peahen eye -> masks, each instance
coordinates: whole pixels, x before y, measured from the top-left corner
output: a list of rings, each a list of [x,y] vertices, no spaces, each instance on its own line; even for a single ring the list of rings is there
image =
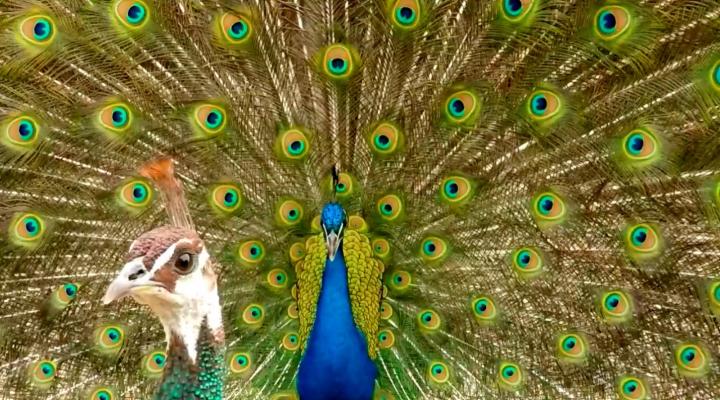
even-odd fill
[[[115,6],[115,18],[126,28],[134,30],[137,30],[145,26],[149,19],[149,14],[150,10],[145,2],[141,0],[119,0]]]
[[[396,28],[408,30],[417,27],[419,23],[421,10],[420,4],[418,0],[397,0],[391,8],[391,20]]]
[[[308,136],[305,132],[299,129],[293,128],[288,130],[281,132],[276,140],[276,152],[281,159],[288,161],[298,161],[306,158],[309,153],[310,147]]]
[[[612,40],[620,36],[627,31],[631,23],[631,16],[626,8],[619,6],[606,6],[597,11],[595,18],[595,34],[604,40]]]
[[[53,19],[46,15],[36,15],[25,18],[20,24],[19,30],[22,37],[28,42],[39,47],[46,47],[52,43],[55,37],[55,24]]]
[[[675,357],[675,362],[679,372],[684,376],[693,377],[704,377],[710,370],[710,364],[708,354],[701,346],[691,343],[684,343],[677,346],[674,351]]]
[[[357,68],[357,60],[356,51],[349,46],[342,44],[336,44],[325,48],[322,54],[322,71],[329,77],[338,80],[343,80],[348,78],[356,72]]]
[[[34,118],[27,116],[22,116],[14,119],[5,125],[5,129],[4,135],[8,142],[1,141],[12,148],[21,151],[25,151],[33,149],[37,144],[39,137],[39,125]]]
[[[447,366],[444,362],[438,361],[430,363],[428,370],[428,375],[431,381],[432,382],[438,384],[446,383],[450,377],[449,370]]]
[[[499,367],[498,370],[497,380],[501,388],[510,391],[517,391],[523,383],[524,375],[521,369],[517,364],[509,362],[502,362]]]
[[[633,308],[633,304],[630,297],[626,292],[619,290],[615,290],[604,293],[601,297],[601,304],[600,302],[601,313],[607,322],[614,323],[619,323],[627,321],[632,318]]]
[[[624,400],[645,400],[648,396],[648,392],[646,387],[643,381],[638,378],[630,376],[626,376],[618,381],[617,391],[620,398]]]
[[[181,274],[184,275],[191,273],[193,271],[195,264],[194,260],[195,256],[189,253],[181,253],[177,258],[174,266],[176,271]]]

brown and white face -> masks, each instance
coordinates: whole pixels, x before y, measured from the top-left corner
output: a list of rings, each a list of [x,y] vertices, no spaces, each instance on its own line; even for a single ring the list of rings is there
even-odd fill
[[[207,318],[207,323],[211,330],[221,327],[221,318],[218,304],[217,279],[209,254],[200,238],[194,231],[182,228],[164,226],[147,232],[132,243],[127,256],[125,265],[106,291],[103,301],[106,304],[130,295],[139,303],[148,305],[164,325],[169,340],[172,335],[188,340],[192,340],[193,332],[199,331],[200,324]]]

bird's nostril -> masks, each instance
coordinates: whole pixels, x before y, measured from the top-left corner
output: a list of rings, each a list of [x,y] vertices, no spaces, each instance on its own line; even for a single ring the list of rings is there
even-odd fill
[[[135,280],[146,273],[144,269],[141,269],[136,272],[128,276],[128,279],[132,281],[133,280]]]

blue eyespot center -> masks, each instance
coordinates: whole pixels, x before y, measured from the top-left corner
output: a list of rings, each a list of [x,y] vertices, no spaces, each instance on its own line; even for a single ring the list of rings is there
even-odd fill
[[[380,148],[383,149],[387,149],[390,145],[390,138],[383,134],[381,134],[376,136],[375,141],[376,145]]]
[[[686,349],[682,352],[681,357],[685,362],[689,363],[693,361],[696,357],[696,353],[694,349]]]
[[[22,140],[26,141],[31,139],[33,136],[35,131],[34,124],[27,120],[22,120],[19,124],[18,128],[18,132]]]
[[[292,155],[296,155],[301,154],[304,150],[305,145],[303,141],[297,140],[293,141],[292,141],[288,147],[289,151]]]
[[[642,150],[644,146],[644,139],[642,134],[634,134],[627,140],[626,145],[627,149],[630,153],[634,155],[638,155]]]
[[[521,0],[505,0],[504,5],[505,11],[512,16],[518,16],[522,11],[522,4]]]
[[[538,94],[532,98],[531,104],[533,113],[537,115],[542,115],[546,112],[548,104],[547,99],[544,95]]]
[[[404,6],[397,9],[396,14],[396,18],[398,22],[404,25],[410,25],[415,21],[416,17],[416,13],[412,8]]]
[[[476,310],[481,313],[483,313],[487,310],[488,306],[487,301],[485,300],[479,300],[476,304]]]
[[[391,204],[387,203],[383,205],[383,211],[388,214],[392,212],[393,208]]]
[[[249,251],[252,257],[253,256],[257,256],[260,252],[259,246],[253,245],[250,249]]]
[[[446,183],[445,187],[445,191],[448,196],[449,197],[453,198],[457,197],[459,190],[459,186],[456,181],[452,180],[450,180]]]
[[[39,230],[39,223],[37,219],[33,217],[27,217],[24,224],[25,226],[25,230],[32,236],[34,236]]]
[[[329,61],[329,63],[330,71],[335,74],[342,74],[346,72],[348,68],[348,64],[345,59],[339,58],[334,58]]]
[[[77,289],[75,285],[71,284],[67,284],[64,286],[64,290],[67,295],[71,297],[75,295],[77,291]]]
[[[520,265],[523,267],[527,266],[530,262],[531,260],[531,256],[529,251],[522,251],[518,256],[518,260]]]
[[[716,64],[714,68],[714,73],[713,73],[715,84],[720,85],[720,62]]]
[[[436,245],[435,244],[431,242],[427,242],[425,245],[425,249],[426,253],[430,254],[434,253],[436,249]]]
[[[146,188],[139,184],[137,184],[133,187],[132,196],[133,194],[133,199],[137,201],[143,201],[145,198],[147,194]]]
[[[235,192],[231,190],[229,190],[225,193],[224,198],[224,202],[226,206],[230,206],[234,205],[237,199],[237,196]]]
[[[238,356],[236,359],[236,361],[239,365],[244,366],[247,362],[247,361],[246,357],[242,356]]]
[[[48,20],[44,18],[39,18],[35,23],[33,27],[33,35],[36,40],[45,40],[51,35],[52,31],[52,26]]]
[[[230,29],[230,36],[235,39],[241,39],[247,35],[248,31],[248,27],[246,23],[242,21],[238,21],[234,23],[233,23]]]
[[[134,3],[131,7],[128,8],[127,15],[127,19],[131,24],[136,25],[141,23],[145,18],[146,12],[145,7],[138,3]]]
[[[341,193],[345,191],[346,189],[346,185],[343,183],[338,183],[336,186],[336,191]]]
[[[47,364],[44,364],[41,368],[41,370],[45,376],[49,376],[53,371],[53,367]]]
[[[618,306],[620,302],[620,298],[618,295],[614,294],[610,296],[609,296],[606,301],[606,305],[608,309],[613,310]]]
[[[165,361],[165,358],[161,356],[156,356],[154,359],[154,361],[157,365],[162,367]]]
[[[713,293],[713,295],[716,301],[720,302],[720,284],[719,284],[714,288]]]
[[[554,202],[551,196],[544,196],[539,200],[540,211],[542,214],[547,215],[552,209],[554,205]]]
[[[632,393],[636,391],[638,386],[636,382],[632,381],[628,381],[623,387],[623,390],[627,393]]]
[[[563,346],[566,350],[570,350],[574,348],[576,345],[576,341],[574,338],[570,337],[571,338],[566,338],[563,344]]]
[[[443,372],[443,368],[441,366],[437,365],[433,367],[433,374],[438,375],[442,373]]]
[[[463,102],[459,99],[455,98],[449,102],[449,111],[453,117],[460,117],[464,116],[465,112],[465,106]]]
[[[632,233],[632,236],[633,244],[638,246],[643,244],[646,240],[648,235],[648,232],[646,228],[639,227],[641,228],[635,228]]]
[[[515,368],[513,367],[505,367],[503,371],[503,376],[507,378],[514,376],[515,372]]]
[[[112,119],[112,123],[114,127],[121,127],[125,126],[128,122],[128,113],[126,109],[122,107],[115,107],[112,111],[111,117]]]
[[[423,314],[422,319],[424,322],[428,323],[432,321],[432,314],[428,312]]]
[[[617,23],[615,15],[611,11],[606,11],[600,14],[598,23],[601,31],[604,33],[613,33],[616,29]]]
[[[222,114],[217,111],[212,111],[207,115],[206,119],[206,123],[209,128],[216,128],[221,125],[223,118]]]

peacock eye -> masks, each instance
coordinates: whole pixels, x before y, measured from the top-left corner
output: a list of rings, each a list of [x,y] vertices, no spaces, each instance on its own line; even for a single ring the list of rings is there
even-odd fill
[[[183,253],[176,259],[175,266],[176,271],[181,274],[189,274],[193,269],[194,265],[193,256],[189,253]]]

